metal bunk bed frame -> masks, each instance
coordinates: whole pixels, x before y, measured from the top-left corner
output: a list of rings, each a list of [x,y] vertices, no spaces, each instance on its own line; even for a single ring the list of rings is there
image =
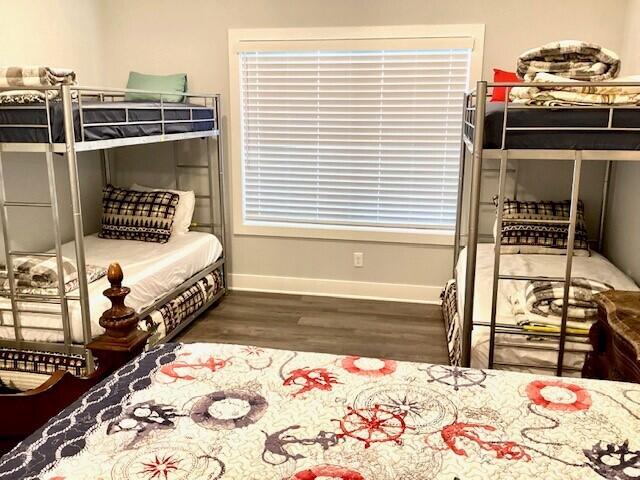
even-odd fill
[[[180,294],[216,269],[222,269],[223,287],[200,308],[162,339],[166,342],[176,335],[203,311],[225,294],[227,283],[226,253],[224,158],[220,127],[221,101],[219,94],[184,93],[185,103],[166,102],[164,97],[175,96],[175,92],[170,92],[63,85],[54,87],[9,87],[0,90],[37,90],[44,93],[44,102],[40,104],[20,105],[15,108],[45,110],[47,124],[1,124],[0,128],[30,128],[47,129],[48,143],[0,143],[0,225],[3,235],[10,294],[0,294],[10,299],[11,307],[1,309],[12,314],[15,339],[0,339],[0,347],[22,350],[37,350],[85,355],[87,373],[91,373],[95,367],[91,354],[85,347],[92,339],[80,190],[77,161],[77,152],[101,151],[104,183],[111,182],[111,164],[108,149],[124,146],[176,141],[200,138],[206,140],[207,164],[180,164],[174,152],[176,189],[180,189],[180,170],[185,169],[207,169],[209,194],[195,196],[209,200],[209,221],[204,223],[192,223],[192,227],[208,229],[214,235],[219,226],[218,236],[223,248],[221,258],[182,283],[139,313],[141,319]],[[76,260],[80,295],[65,294],[64,280],[60,274],[58,286],[59,295],[29,295],[17,293],[12,257],[26,255],[57,258],[58,271],[62,273],[62,237],[53,158],[53,153],[66,153],[68,166]],[[9,201],[6,196],[2,153],[44,152],[47,168],[50,202],[46,203]],[[11,239],[8,222],[8,210],[13,207],[50,208],[52,212],[54,245],[53,252],[31,252],[12,250],[10,243]],[[86,122],[85,115],[87,109],[105,106],[132,93],[157,95],[160,99],[157,106],[147,107],[143,104],[125,103],[114,107],[125,111],[125,122]],[[160,124],[162,134],[89,141],[85,139],[85,129],[93,127],[109,127]],[[63,113],[64,142],[54,142],[50,112],[54,101],[49,98],[52,91],[56,92],[62,103]],[[32,313],[61,316],[61,327],[22,327],[20,320],[20,313]],[[79,301],[82,320],[83,345],[72,342],[68,305],[70,301]],[[30,328],[62,332],[64,339],[61,343],[23,340],[22,330]],[[212,129],[179,133],[168,133],[166,126],[180,123],[197,124],[201,122],[213,123]],[[161,119],[152,121],[129,121],[129,109],[137,110],[146,108],[160,110]],[[60,312],[46,312],[20,307],[24,303],[47,303],[60,305]],[[189,118],[182,120],[165,119],[165,111],[183,110],[189,111]],[[213,118],[194,118],[194,110],[212,110]],[[215,193],[217,189],[219,222],[216,223]],[[75,133],[74,110],[79,122],[79,136]],[[85,100],[93,103],[82,105]],[[214,179],[214,169],[218,175]]]
[[[532,368],[554,371],[557,376],[576,369],[564,365],[565,353],[585,353],[566,348],[566,340],[576,336],[567,334],[568,298],[571,279],[578,201],[583,161],[607,161],[604,176],[598,238],[598,249],[602,249],[610,175],[613,161],[640,161],[640,151],[624,150],[513,149],[507,148],[507,134],[512,131],[585,131],[640,132],[640,128],[630,127],[613,127],[614,110],[635,108],[629,105],[549,106],[509,105],[509,92],[512,87],[540,87],[535,83],[494,83],[478,81],[476,90],[464,95],[457,217],[454,245],[454,276],[462,244],[461,222],[463,213],[463,206],[466,153],[471,154],[471,187],[469,197],[466,270],[462,333],[462,366],[470,367],[472,332],[474,326],[488,326],[490,330],[489,355],[489,368],[499,367]],[[477,250],[483,167],[483,160],[499,160],[498,196],[496,232],[501,232],[505,187],[509,160],[523,161],[534,160],[564,160],[574,162],[571,189],[570,217],[568,221],[542,222],[568,224],[568,231],[565,274],[560,277],[536,277],[500,274],[500,258],[501,242],[494,242],[494,263],[490,322],[474,322],[473,315]],[[496,334],[532,336],[532,332],[525,332],[514,325],[500,324],[496,321],[498,288],[501,280],[513,280],[517,281],[542,280],[562,282],[564,286],[560,333],[534,333],[538,336],[558,339],[558,346],[523,345],[518,344],[516,348],[557,351],[558,355],[555,367],[507,362],[494,362],[495,347],[514,345],[496,343]],[[598,127],[564,127],[536,126],[508,127],[508,114],[513,108],[544,109],[557,110],[583,108],[608,110],[608,124]],[[488,88],[505,87],[506,93],[503,108],[501,149],[484,149],[484,128]],[[553,82],[554,87],[608,86],[639,87],[640,82]]]

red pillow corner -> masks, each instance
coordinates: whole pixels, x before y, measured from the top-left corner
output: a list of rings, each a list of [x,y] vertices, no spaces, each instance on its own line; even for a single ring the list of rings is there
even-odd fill
[[[493,82],[516,82],[520,83],[523,81],[516,74],[515,72],[510,72],[495,68],[493,68],[494,73]],[[494,87],[493,90],[491,100],[493,102],[504,101],[506,94],[506,87]]]

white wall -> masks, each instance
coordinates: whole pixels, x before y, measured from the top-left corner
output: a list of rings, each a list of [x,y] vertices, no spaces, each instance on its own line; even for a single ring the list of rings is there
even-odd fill
[[[619,162],[614,167],[611,179],[611,193],[607,217],[607,224],[605,242],[605,254],[620,268],[640,284],[640,218],[635,212],[640,204],[640,164]],[[627,75],[640,75],[640,31],[637,26],[640,21],[640,0],[629,0],[626,15],[626,21],[624,29],[624,40],[621,52],[622,64],[622,74]]]
[[[408,24],[485,23],[486,31],[484,73],[489,78],[492,67],[512,69],[517,55],[525,49],[560,38],[581,38],[597,42],[615,50],[623,50],[624,70],[629,73],[630,60],[638,62],[636,25],[640,10],[639,0],[609,2],[606,22],[598,13],[602,2],[573,0],[560,2],[549,0],[507,2],[500,0],[439,2],[420,0],[393,2],[382,0],[247,0],[232,2],[225,0],[186,0],[179,4],[168,0],[0,0],[3,40],[0,44],[0,63],[73,66],[81,83],[124,87],[129,70],[157,73],[188,72],[190,91],[219,91],[227,101],[228,85],[227,29],[244,28]],[[433,299],[450,274],[452,256],[451,247],[234,235],[232,245],[232,269],[237,284],[275,288],[344,292],[364,292]],[[165,146],[130,149],[118,155],[122,159],[143,161],[124,165],[119,180],[124,184],[135,180],[169,186],[172,169]],[[94,231],[98,224],[100,175],[97,154],[80,155],[86,231]],[[14,156],[6,160],[8,184],[46,193],[42,167],[33,156],[25,161]],[[567,174],[546,177],[533,167],[521,171],[522,191],[531,196],[540,195],[538,186],[546,186],[543,195],[561,197],[557,184],[568,184]],[[588,211],[597,216],[599,171],[596,165],[585,187]],[[43,248],[51,241],[40,232],[18,242],[20,248]],[[355,269],[351,265],[353,251],[365,252],[365,268]],[[45,226],[44,217],[28,218],[19,214],[16,222]],[[67,183],[64,159],[56,158],[59,182]],[[62,188],[61,205],[69,206],[68,191]],[[70,232],[70,216],[63,221],[67,239]],[[610,243],[610,250],[621,251],[620,245]],[[620,27],[626,21],[627,42]],[[411,288],[406,285],[418,285],[427,288]],[[617,257],[628,258],[626,252]]]
[[[489,0],[482,1],[452,0],[447,1],[407,0],[396,2],[385,0],[245,0],[232,2],[227,0],[185,0],[178,5],[171,0],[104,0],[105,36],[108,46],[101,61],[107,66],[103,83],[113,86],[124,86],[130,69],[152,73],[188,72],[190,91],[222,92],[226,102],[228,90],[228,73],[227,32],[229,28],[245,28],[411,24],[486,23],[485,59],[484,72],[488,79],[493,67],[513,69],[517,55],[526,49],[559,39],[575,38],[593,41],[615,50],[622,48],[626,0],[608,1],[606,20],[601,13],[602,2],[593,0],[523,0],[519,1]],[[381,282],[390,294],[434,299],[439,289],[451,275],[452,249],[448,247],[246,236],[234,235],[232,247],[232,271],[237,285],[306,290],[310,289],[344,291],[352,287],[361,291],[379,292]],[[553,173],[545,179],[538,173],[525,171],[524,181],[530,180],[524,189],[530,193],[535,186],[544,185],[546,191],[561,197],[555,185],[562,181],[568,188],[569,180]],[[352,268],[353,251],[365,252],[365,268]],[[595,198],[587,203],[597,209],[599,188],[594,188]],[[418,285],[432,288],[406,288],[402,285]],[[135,155],[147,155],[138,150]],[[126,182],[136,177],[128,175]]]
[[[0,44],[0,64],[4,66],[15,65],[44,65],[74,68],[80,82],[89,85],[102,83],[105,64],[101,61],[103,54],[102,6],[100,2],[80,0],[0,0],[0,30],[2,37]],[[8,199],[19,201],[48,201],[48,187],[44,154],[3,154]],[[48,210],[37,209],[11,208],[9,221],[12,234],[19,232],[23,235],[12,235],[12,249],[40,250],[52,247],[51,216]],[[99,157],[96,153],[79,154],[79,171],[82,187],[85,228],[86,232],[95,232],[99,225],[100,191],[101,185]],[[72,239],[72,226],[66,157],[55,154],[55,164],[64,240]],[[0,246],[0,257],[4,258],[4,250]]]

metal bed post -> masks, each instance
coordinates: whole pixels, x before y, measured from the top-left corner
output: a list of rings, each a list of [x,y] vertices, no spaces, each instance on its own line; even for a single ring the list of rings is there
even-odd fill
[[[564,278],[564,283],[563,298],[558,358],[556,372],[557,376],[562,376],[564,359],[568,310],[569,291],[571,284],[571,278],[574,246],[577,216],[577,208],[579,195],[582,160],[582,151],[576,149],[574,160],[574,167],[572,183],[570,214],[567,242],[566,261],[566,266]]]
[[[56,258],[58,273],[58,292],[60,299],[60,304],[62,320],[62,324],[65,346],[69,347],[71,343],[70,321],[68,307],[68,300],[66,295],[64,273],[62,250],[62,240],[59,214],[55,172],[55,168],[53,160],[53,153],[49,151],[45,153],[47,166],[51,207]]]
[[[610,181],[613,163],[610,159],[606,163],[606,167],[603,184],[601,206],[599,225],[598,240],[598,250],[601,254],[604,246],[605,226],[606,214],[607,212]]]
[[[494,361],[495,345],[497,305],[497,295],[499,287],[500,275],[501,234],[502,230],[504,199],[504,192],[506,180],[506,174],[508,162],[508,152],[503,146],[503,150],[501,151],[498,194],[498,198],[496,232],[496,237],[494,243],[494,257],[492,297],[491,302],[490,334],[488,367],[493,368]],[[505,110],[505,125],[507,115]]]
[[[22,338],[20,316],[18,310],[18,303],[16,297],[16,288],[14,268],[11,258],[11,249],[9,244],[10,240],[8,232],[8,217],[6,201],[5,180],[2,157],[2,152],[0,152],[0,228],[2,228],[5,257],[5,261],[7,269],[7,275],[9,282],[11,308],[13,321],[13,328],[16,342],[20,342]]]
[[[470,366],[471,354],[471,344],[473,324],[473,314],[478,233],[478,229],[483,152],[484,129],[486,105],[487,81],[478,81],[476,92],[476,106],[474,128],[474,144],[472,160],[472,171],[467,243],[467,260],[465,282],[465,297],[462,339],[463,348],[461,362],[464,367]]]
[[[64,118],[64,130],[71,196],[75,247],[77,269],[83,330],[83,338],[86,346],[92,339],[90,311],[88,298],[89,296],[86,271],[86,265],[84,245],[84,234],[81,207],[81,201],[75,142],[73,101],[70,85],[62,85],[62,95]],[[87,373],[92,373],[95,367],[91,353],[87,350]]]
[[[452,269],[454,277],[459,256],[461,241],[461,228],[462,210],[464,186],[465,164],[466,145],[464,139],[465,137],[464,132],[466,124],[465,122],[467,117],[467,94],[463,93],[462,112],[462,128],[460,142],[460,155],[459,164],[458,187],[456,211],[456,218],[454,242],[454,246],[453,265]]]
[[[224,156],[224,148],[221,130],[221,97],[219,94],[215,96],[215,109],[214,107],[216,125],[218,132],[217,138],[218,186],[220,213],[221,235],[220,239],[223,249],[223,256],[225,260],[222,266],[223,272],[223,281],[225,290],[228,290],[228,261],[230,257],[227,250],[228,244],[226,241],[226,224],[225,199]],[[212,141],[209,137],[208,141]]]

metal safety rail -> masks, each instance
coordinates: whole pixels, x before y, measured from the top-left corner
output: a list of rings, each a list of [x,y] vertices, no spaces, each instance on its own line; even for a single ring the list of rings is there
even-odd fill
[[[612,161],[640,161],[640,151],[626,150],[511,149],[506,147],[509,132],[579,131],[584,132],[640,132],[640,127],[614,127],[615,110],[636,108],[640,111],[640,106],[626,105],[550,106],[509,104],[509,92],[512,87],[540,87],[540,83],[491,83],[479,81],[476,90],[464,96],[459,188],[454,251],[454,271],[462,246],[463,193],[467,153],[471,155],[471,183],[468,204],[468,232],[466,236],[467,253],[462,334],[462,366],[470,366],[472,331],[474,326],[490,327],[489,367],[531,368],[553,370],[559,377],[565,372],[577,370],[564,365],[565,353],[587,353],[566,347],[566,342],[581,338],[567,332],[568,301],[571,279],[578,204],[582,167],[584,161],[607,161],[604,178],[598,237],[598,249],[602,248],[604,237],[604,227]],[[479,222],[483,165],[484,160],[499,160],[498,198],[496,232],[502,232],[505,187],[509,161],[546,160],[564,160],[573,162],[570,210],[569,219],[553,222],[568,226],[565,272],[563,276],[554,278],[507,275],[500,273],[501,255],[501,241],[494,242],[494,265],[492,289],[491,317],[489,322],[474,321],[473,314]],[[550,280],[564,283],[560,333],[548,333],[527,331],[516,325],[498,323],[496,319],[498,290],[503,280],[519,281]],[[581,108],[590,109],[602,109],[608,111],[606,123],[594,126],[508,126],[509,112],[518,109],[576,110]],[[502,87],[506,89],[505,99],[502,103],[502,120],[501,149],[484,149],[484,128],[488,88]],[[554,367],[539,365],[494,361],[496,347],[515,347],[521,349],[557,351],[557,361]],[[557,345],[527,345],[496,341],[496,335],[531,336],[558,340]],[[555,82],[544,86],[563,87],[640,87],[640,82]]]
[[[207,169],[207,192],[196,197],[208,199],[210,220],[193,226],[206,229],[219,238],[223,248],[223,255],[215,263],[190,278],[141,312],[141,318],[172,299],[216,269],[222,269],[224,285],[222,289],[197,312],[181,324],[182,328],[225,293],[227,282],[227,270],[225,262],[226,242],[224,199],[225,195],[223,147],[220,134],[221,103],[220,95],[184,93],[185,103],[166,102],[164,97],[175,96],[176,92],[168,92],[64,85],[59,87],[13,87],[0,90],[43,90],[45,99],[41,104],[10,105],[5,108],[40,110],[46,119],[45,123],[23,124],[0,123],[0,128],[40,130],[46,132],[46,141],[37,143],[6,142],[0,143],[0,225],[4,241],[9,291],[0,295],[9,299],[11,308],[2,308],[3,313],[11,311],[14,339],[0,339],[0,347],[81,354],[86,356],[88,373],[95,368],[90,353],[85,346],[92,338],[84,242],[84,234],[77,160],[77,151],[101,151],[104,184],[112,182],[112,164],[108,148],[201,138],[206,140],[207,163],[200,165],[181,164],[176,162],[176,189],[180,188],[179,170],[183,168]],[[60,225],[60,214],[53,158],[53,153],[66,153],[68,167],[76,261],[79,287],[74,296],[65,292],[65,278],[60,274],[58,284],[58,295],[29,295],[20,293],[17,287],[12,259],[19,255],[28,255],[57,258],[58,271],[62,273],[62,235]],[[34,152],[44,153],[47,166],[49,189],[49,203],[14,201],[6,197],[2,155],[9,152],[14,153]],[[15,250],[11,247],[12,229],[9,223],[9,210],[14,207],[47,208],[52,211],[54,250],[44,252],[27,252]],[[161,134],[96,140],[89,140],[87,130],[96,127],[124,127],[136,125],[155,125],[160,127]],[[83,344],[74,343],[71,332],[69,301],[79,301],[82,320]],[[24,313],[59,316],[61,324],[49,327],[31,327],[22,325],[20,316]],[[89,110],[106,107],[124,112],[124,121],[92,122],[86,117]],[[23,332],[30,329],[62,332],[64,342],[25,341]],[[130,118],[130,110],[152,109],[160,112],[160,120],[137,121]],[[64,141],[60,141],[55,137],[52,109],[62,106]],[[160,100],[152,104],[125,101],[127,94],[157,95]],[[177,123],[208,125],[205,129],[180,133],[171,132],[170,127]],[[167,118],[167,111],[188,111],[188,118],[178,119]],[[59,311],[39,308],[38,304],[59,306]],[[51,90],[56,92],[56,99],[50,99]],[[216,223],[216,211],[220,215]]]

